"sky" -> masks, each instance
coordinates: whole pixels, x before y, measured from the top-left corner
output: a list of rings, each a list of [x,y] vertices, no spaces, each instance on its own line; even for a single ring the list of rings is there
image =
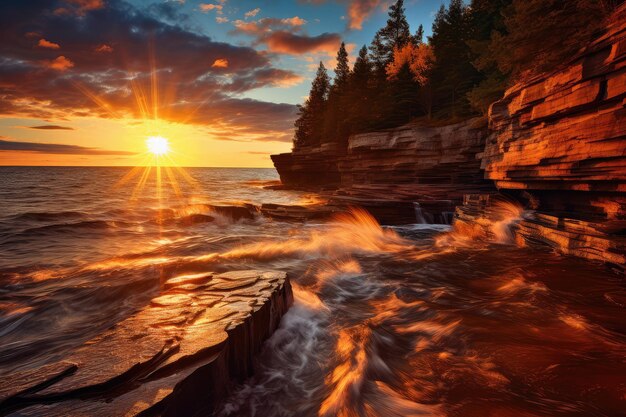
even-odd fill
[[[346,43],[352,65],[359,48],[370,43],[376,31],[386,23],[389,0],[297,0],[291,1],[201,0],[4,0],[0,2],[0,165],[136,166],[152,163],[146,147],[147,138],[157,136],[167,138],[171,150],[162,163],[186,166],[271,167],[269,155],[291,150],[296,107],[307,95],[317,66],[321,60],[332,72],[338,47],[342,41]],[[405,0],[406,15],[413,33],[421,23],[429,36],[433,18],[444,0]]]

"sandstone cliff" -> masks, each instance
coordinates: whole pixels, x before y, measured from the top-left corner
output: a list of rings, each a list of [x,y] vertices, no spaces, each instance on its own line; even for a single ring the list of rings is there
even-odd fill
[[[482,119],[478,118],[451,125],[436,127],[428,127],[412,124],[382,131],[354,135],[349,138],[347,149],[343,150],[328,145],[318,148],[299,149],[291,153],[271,156],[284,185],[301,188],[322,187],[336,189],[329,197],[334,204],[357,205],[367,208],[383,223],[412,223],[422,219],[429,222],[449,223],[455,206],[462,202],[463,194],[470,192],[482,192],[492,189],[491,182],[485,180],[477,155],[483,151],[488,128]]]
[[[518,84],[507,91],[504,98],[491,106],[489,118],[490,134],[485,147],[483,162],[486,178],[493,180],[499,190],[524,202],[536,212],[534,216],[518,224],[518,239],[523,243],[543,242],[563,253],[609,262],[622,266],[626,263],[624,233],[626,229],[626,7],[622,7],[614,16],[606,32],[560,69],[552,73],[540,75],[527,82]]]
[[[317,182],[337,188],[331,198],[334,204],[359,205],[369,209],[381,222],[402,223],[420,221],[447,223],[449,212],[460,205],[464,194],[468,195],[463,206],[457,208],[456,221],[468,222],[487,215],[496,187],[500,194],[530,210],[532,214],[517,223],[517,239],[520,244],[545,244],[562,253],[608,262],[623,268],[626,260],[626,4],[617,10],[604,33],[552,73],[542,74],[509,89],[503,98],[491,106],[487,128],[472,120],[449,126],[435,127],[403,126],[395,129],[351,136],[346,150],[302,150],[272,157],[285,184],[295,186]]]

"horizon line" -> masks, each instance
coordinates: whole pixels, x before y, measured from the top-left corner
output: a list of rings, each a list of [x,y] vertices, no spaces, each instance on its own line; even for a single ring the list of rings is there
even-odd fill
[[[156,165],[0,165],[0,168],[15,168],[26,167],[30,168],[39,167],[72,168],[125,168],[148,167],[156,167]],[[275,169],[275,167],[257,167],[235,166],[181,166],[177,167],[186,169],[191,168],[208,168],[231,169]],[[172,167],[169,165],[164,165],[161,167]]]

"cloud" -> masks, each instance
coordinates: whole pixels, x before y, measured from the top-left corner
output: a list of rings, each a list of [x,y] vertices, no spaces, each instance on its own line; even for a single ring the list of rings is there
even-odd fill
[[[346,5],[347,13],[348,28],[354,30],[361,30],[364,21],[368,19],[377,9],[381,11],[386,10],[390,2],[389,0],[335,0]],[[302,2],[312,4],[321,4],[326,2],[329,0],[299,0]],[[341,16],[342,20],[347,17]]]
[[[213,68],[228,68],[228,60],[226,59],[216,59],[211,66]]]
[[[249,11],[245,13],[245,18],[255,17],[261,10],[260,8],[256,8],[254,9]]]
[[[256,44],[265,44],[270,52],[275,53],[296,55],[311,52],[323,52],[329,54],[335,54],[341,42],[341,38],[339,34],[335,33],[325,33],[315,36],[310,36],[302,32],[302,28],[308,21],[297,16],[289,18],[265,18],[254,21],[250,21],[238,20],[234,22],[235,29],[230,33],[235,34],[253,36]]]
[[[227,17],[223,17],[217,16],[215,19],[217,23],[221,23],[220,24],[229,22],[229,19]]]
[[[32,129],[45,130],[75,130],[71,127],[68,127],[56,125],[39,125],[37,126],[28,126],[26,127]]]
[[[41,38],[43,39],[40,39],[37,45],[42,48],[55,49],[60,49],[60,45],[56,43],[48,41],[48,40]]]
[[[221,14],[223,9],[223,5],[219,4],[213,4],[201,3],[199,6],[200,10],[205,13],[209,11],[216,10],[218,14]]]
[[[44,62],[44,66],[59,71],[64,71],[70,68],[74,67],[75,64],[70,60],[64,56],[60,56],[52,60]]]
[[[238,138],[283,138],[291,135],[296,114],[295,106],[283,103],[272,103],[242,98],[243,94],[256,88],[289,86],[302,82],[302,77],[292,71],[274,68],[269,54],[250,47],[215,41],[204,35],[173,23],[164,23],[146,8],[139,9],[121,0],[107,0],[106,7],[91,10],[82,15],[50,13],[60,4],[58,0],[36,0],[16,3],[0,2],[0,115],[44,119],[87,117],[120,118],[150,118],[154,108],[162,120],[194,124],[236,133]],[[63,46],[63,56],[48,48],[33,48],[33,42],[24,37],[34,29],[24,22],[36,22],[37,39],[42,38],[41,33]],[[151,102],[151,87],[157,86],[159,101]],[[302,23],[298,18],[279,23],[292,25]],[[156,77],[154,85],[151,78],[152,71]],[[228,72],[220,62],[227,62]]]
[[[66,0],[61,2],[62,6],[55,9],[54,12],[55,15],[72,15],[83,16],[87,13],[94,10],[98,10],[104,8],[104,0]]]
[[[271,52],[296,55],[311,52],[323,52],[332,54],[336,52],[341,42],[341,38],[338,34],[332,33],[326,33],[316,36],[304,36],[285,31],[279,31],[271,33],[263,39]]]
[[[101,44],[95,48],[95,52],[104,53],[109,53],[113,52],[113,48],[109,45],[105,44]]]
[[[386,8],[387,2],[380,0],[352,0],[348,2],[347,8],[348,18],[348,28],[355,30],[361,30],[363,22],[369,18],[374,13],[377,8]]]
[[[281,30],[300,31],[302,26],[306,24],[307,21],[297,16],[289,18],[264,18],[254,21],[237,20],[233,22],[235,28],[232,32],[235,34],[241,34],[259,36],[270,33],[276,30]]]
[[[23,151],[36,153],[53,154],[86,155],[134,155],[137,153],[125,151],[107,150],[96,148],[92,148],[75,145],[56,144],[33,142],[26,142],[6,140],[0,139],[0,151]]]

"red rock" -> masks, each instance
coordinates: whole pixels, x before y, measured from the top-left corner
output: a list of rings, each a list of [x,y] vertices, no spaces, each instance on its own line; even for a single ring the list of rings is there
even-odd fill
[[[19,415],[74,416],[156,415],[164,416],[210,414],[227,393],[231,384],[251,375],[253,358],[263,343],[278,326],[280,319],[293,301],[289,280],[284,272],[235,271],[221,274],[203,274],[174,277],[168,280],[163,292],[146,307],[80,347],[57,363],[48,364],[39,369],[15,373],[0,381],[0,415],[19,410]],[[194,291],[188,293],[184,287],[194,283]]]

